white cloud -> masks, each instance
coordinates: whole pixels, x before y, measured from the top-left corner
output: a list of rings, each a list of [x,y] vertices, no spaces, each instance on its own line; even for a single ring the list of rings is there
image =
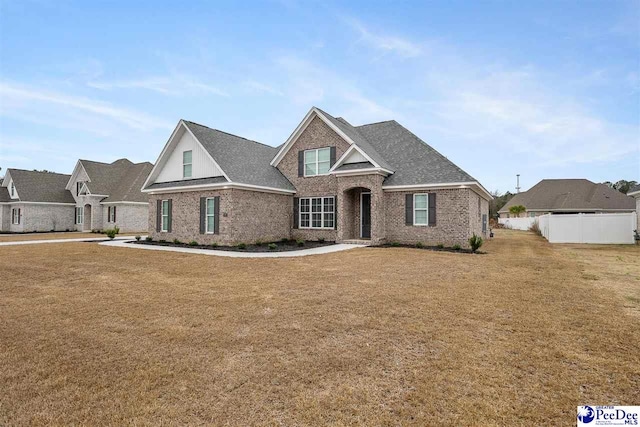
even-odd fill
[[[246,88],[253,92],[260,92],[278,96],[284,96],[284,94],[279,90],[270,85],[253,80],[246,80],[243,84]]]
[[[229,97],[229,94],[214,86],[185,75],[177,75],[175,76],[153,76],[140,79],[107,81],[88,81],[87,85],[94,88],[103,90],[124,89],[140,89],[147,90],[166,95],[178,96],[181,95],[198,95],[204,93],[225,97]]]
[[[7,116],[36,121],[40,120],[39,116],[43,111],[47,112],[46,117],[51,116],[64,118],[67,113],[67,119],[75,115],[82,114],[84,118],[91,119],[99,118],[122,124],[134,129],[141,130],[172,129],[171,124],[145,113],[125,108],[120,108],[99,100],[81,97],[34,88],[21,86],[6,82],[0,82],[0,96],[2,100],[0,107],[0,114]]]
[[[370,31],[366,26],[356,19],[348,18],[342,19],[360,35],[359,41],[375,49],[384,53],[394,53],[402,57],[409,58],[420,56],[422,53],[422,48],[419,44],[402,37],[389,35]]]

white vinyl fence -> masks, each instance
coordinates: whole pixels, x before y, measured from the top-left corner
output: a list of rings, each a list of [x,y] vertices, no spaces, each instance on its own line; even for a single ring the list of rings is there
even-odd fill
[[[536,221],[536,217],[525,217],[521,218],[499,218],[498,220],[499,224],[502,224],[505,228],[517,230],[528,230]]]
[[[603,244],[635,244],[634,232],[637,228],[637,215],[633,213],[584,214],[568,214],[558,215],[546,214],[537,218],[542,235],[551,243],[580,243]]]

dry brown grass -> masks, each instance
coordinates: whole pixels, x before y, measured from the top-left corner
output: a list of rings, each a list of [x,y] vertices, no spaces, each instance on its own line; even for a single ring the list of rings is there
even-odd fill
[[[530,233],[498,230],[496,239],[483,247],[488,255],[466,255],[399,248],[365,249],[319,256],[288,259],[235,259],[105,247],[87,242],[0,248],[0,425],[47,424],[136,424],[293,425],[316,424],[349,425],[575,425],[575,407],[580,404],[638,404],[640,400],[640,321],[626,306],[637,304],[600,283],[609,273],[639,259],[639,248],[555,248]],[[632,269],[615,277],[634,293],[640,286],[638,272]],[[594,250],[600,263],[585,261]]]
[[[87,232],[54,232],[50,233],[37,233],[15,234],[0,234],[0,242],[20,241],[35,240],[45,240],[64,239],[87,238],[92,238],[101,237],[104,235]]]

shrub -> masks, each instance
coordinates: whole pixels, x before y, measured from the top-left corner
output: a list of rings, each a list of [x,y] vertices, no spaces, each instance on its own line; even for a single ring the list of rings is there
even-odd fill
[[[66,227],[65,232],[69,232],[70,230],[71,229],[67,228]]]
[[[246,249],[246,244],[244,243],[240,243],[237,245],[238,249]]]
[[[115,226],[113,230],[114,230],[116,234],[119,234],[120,230],[119,227]]]
[[[416,248],[423,248],[424,246],[425,245],[421,242],[418,242],[415,244]]]
[[[135,235],[135,240],[138,241],[142,240],[141,239],[141,236],[137,235],[136,237]]]
[[[269,249],[272,250],[278,249],[277,248],[277,247],[276,243],[270,243],[268,246]]]
[[[539,226],[538,222],[534,222],[529,228],[529,231],[534,233],[540,236],[542,236],[542,231]]]
[[[516,217],[519,217],[520,214],[524,212],[526,212],[526,207],[522,205],[521,205],[510,206],[509,211],[510,213],[516,215]]]
[[[160,238],[159,243],[165,243],[168,242],[164,239],[161,239]]]
[[[400,243],[398,242],[392,242],[391,245],[393,247],[399,247],[400,245]]]
[[[179,239],[175,238],[173,241],[174,244],[180,244],[182,243]]]
[[[257,240],[255,243],[256,246],[262,246],[264,244],[261,240]]]
[[[459,251],[461,248],[462,247],[458,244],[454,244],[452,248],[457,251]]]
[[[478,236],[474,233],[469,239],[468,241],[472,251],[474,253],[481,247],[483,243],[483,239],[479,236]]]
[[[117,233],[116,234],[116,230],[112,229],[107,229],[105,233],[109,239],[114,239]]]
[[[189,245],[192,246],[198,246],[198,242],[194,240],[193,240],[189,242]]]
[[[282,238],[281,241],[282,243],[286,243],[290,240],[289,239],[285,237],[286,238]]]
[[[437,246],[437,248],[442,249],[444,248],[444,244],[440,243],[438,243]]]
[[[214,242],[210,245],[215,248],[216,247],[218,247],[218,243],[216,242]]]
[[[325,238],[321,238],[323,237],[317,239],[319,240],[316,240],[320,243],[324,243],[325,242]]]
[[[152,242],[153,240],[154,239],[150,236],[148,236],[144,239],[148,242]]]
[[[297,239],[296,242],[297,246],[301,247],[305,245],[305,240],[303,239]]]

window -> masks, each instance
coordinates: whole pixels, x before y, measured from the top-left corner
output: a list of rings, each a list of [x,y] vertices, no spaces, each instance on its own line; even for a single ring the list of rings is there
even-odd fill
[[[414,209],[414,225],[428,225],[428,194],[414,194],[414,199],[413,203]]]
[[[188,151],[184,151],[183,154],[183,178],[188,178],[192,177],[192,151],[190,150]]]
[[[108,207],[108,222],[110,222],[114,223],[116,219],[116,207],[114,206],[112,207]]]
[[[213,234],[215,231],[215,198],[206,198],[206,234]]]
[[[82,187],[82,182],[78,182],[80,181],[76,182],[76,195],[80,195],[81,185]]]
[[[331,149],[329,147],[325,148],[310,150],[306,150],[304,153],[304,176],[313,176],[327,174],[330,168],[330,163]]]
[[[161,230],[162,232],[166,232],[168,231],[169,223],[169,201],[167,200],[163,200],[162,203],[161,211],[162,225]]]
[[[12,209],[12,224],[20,224],[21,210],[20,208],[16,208]]]
[[[535,217],[535,212],[529,212],[529,217],[533,217],[531,218]]]
[[[10,188],[10,193],[12,198],[15,198],[15,186],[13,181],[11,181]]]
[[[84,208],[82,207],[76,207],[76,224],[83,224],[84,214]]]
[[[482,198],[478,197],[478,217],[480,220],[481,216],[481,199]]]
[[[299,203],[299,223],[300,228],[304,228],[321,229],[325,228],[329,229],[333,229],[335,225],[335,198],[333,196],[329,197],[300,198]]]

